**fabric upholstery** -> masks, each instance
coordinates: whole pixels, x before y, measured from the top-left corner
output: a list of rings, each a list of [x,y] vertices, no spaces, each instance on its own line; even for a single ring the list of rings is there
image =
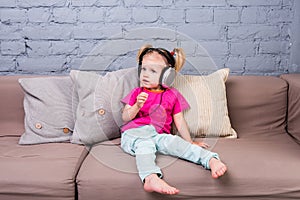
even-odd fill
[[[227,173],[222,177],[218,179],[212,179],[210,171],[205,169],[201,166],[176,158],[159,154],[157,156],[157,163],[161,168],[164,175],[163,179],[180,190],[180,194],[169,197],[154,193],[148,193],[143,190],[143,184],[138,176],[134,157],[123,152],[119,145],[113,145],[114,142],[95,145],[80,169],[77,179],[78,191],[80,199],[97,199],[101,190],[101,198],[106,199],[125,199],[138,200],[143,199],[147,200],[162,199],[191,199],[195,200],[202,199],[236,199],[243,200],[246,196],[250,199],[288,199],[295,198],[300,196],[299,173],[295,173],[299,169],[300,163],[299,157],[300,151],[300,146],[293,141],[283,133],[281,133],[269,140],[254,141],[247,139],[205,138],[207,143],[211,146],[210,150],[218,152],[222,160],[228,167]],[[108,185],[114,188],[112,190],[107,190]]]
[[[287,81],[289,86],[288,91],[288,99],[287,126],[287,130],[290,135],[299,143],[300,143],[300,92],[300,74],[284,74],[286,75],[281,75],[281,78]]]
[[[255,138],[256,139],[261,136],[265,136],[268,138],[281,133],[285,132],[287,104],[287,90],[288,86],[286,82],[278,77],[258,76],[230,76],[226,82],[227,96],[228,108],[229,114],[233,128],[237,131],[239,137]]]
[[[17,200],[22,200],[26,199],[35,200],[67,200],[76,199],[75,188],[75,178],[80,166],[88,152],[84,146],[67,143],[52,143],[36,145],[18,145],[18,137],[10,137],[0,137],[0,200],[8,200],[12,199]]]
[[[21,87],[18,83],[19,76],[0,76],[0,92],[1,96],[0,101],[0,113],[1,111],[0,120],[0,136],[19,136],[24,133],[24,114],[23,103],[24,93]]]

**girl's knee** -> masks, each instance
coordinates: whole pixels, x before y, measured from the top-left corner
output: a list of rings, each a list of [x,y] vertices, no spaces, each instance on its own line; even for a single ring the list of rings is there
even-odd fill
[[[158,144],[159,148],[159,151],[164,154],[178,155],[187,150],[187,148],[189,148],[191,144],[180,137],[175,135],[169,135],[160,140]]]
[[[149,154],[156,153],[157,149],[156,151],[156,146],[154,142],[150,139],[141,139],[143,140],[136,141],[135,147],[134,149],[137,155],[138,154]]]

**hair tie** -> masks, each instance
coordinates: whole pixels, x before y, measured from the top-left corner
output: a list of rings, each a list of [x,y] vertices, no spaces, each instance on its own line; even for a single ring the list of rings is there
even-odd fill
[[[173,51],[171,51],[170,54],[174,57],[176,57],[176,53]]]

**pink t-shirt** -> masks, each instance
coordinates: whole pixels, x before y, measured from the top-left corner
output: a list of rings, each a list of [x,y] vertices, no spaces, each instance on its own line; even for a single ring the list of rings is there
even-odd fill
[[[185,99],[175,88],[167,89],[164,91],[151,91],[144,88],[140,87],[133,89],[123,100],[122,98],[122,102],[131,106],[135,104],[137,96],[142,92],[145,92],[149,95],[144,105],[140,110],[136,117],[131,121],[123,125],[121,129],[122,132],[132,128],[135,128],[146,125],[153,125],[158,133],[170,133],[171,128],[171,124],[173,120],[172,116],[190,107],[188,103]]]

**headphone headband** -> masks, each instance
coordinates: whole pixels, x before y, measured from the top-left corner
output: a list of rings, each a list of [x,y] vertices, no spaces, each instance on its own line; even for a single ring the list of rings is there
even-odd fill
[[[153,47],[144,49],[142,53],[140,54],[139,59],[139,66],[143,65],[142,64],[143,57],[148,53],[151,52],[156,52],[163,56],[165,58],[172,68],[175,68],[175,60],[171,53],[167,50],[163,48],[151,48]]]

